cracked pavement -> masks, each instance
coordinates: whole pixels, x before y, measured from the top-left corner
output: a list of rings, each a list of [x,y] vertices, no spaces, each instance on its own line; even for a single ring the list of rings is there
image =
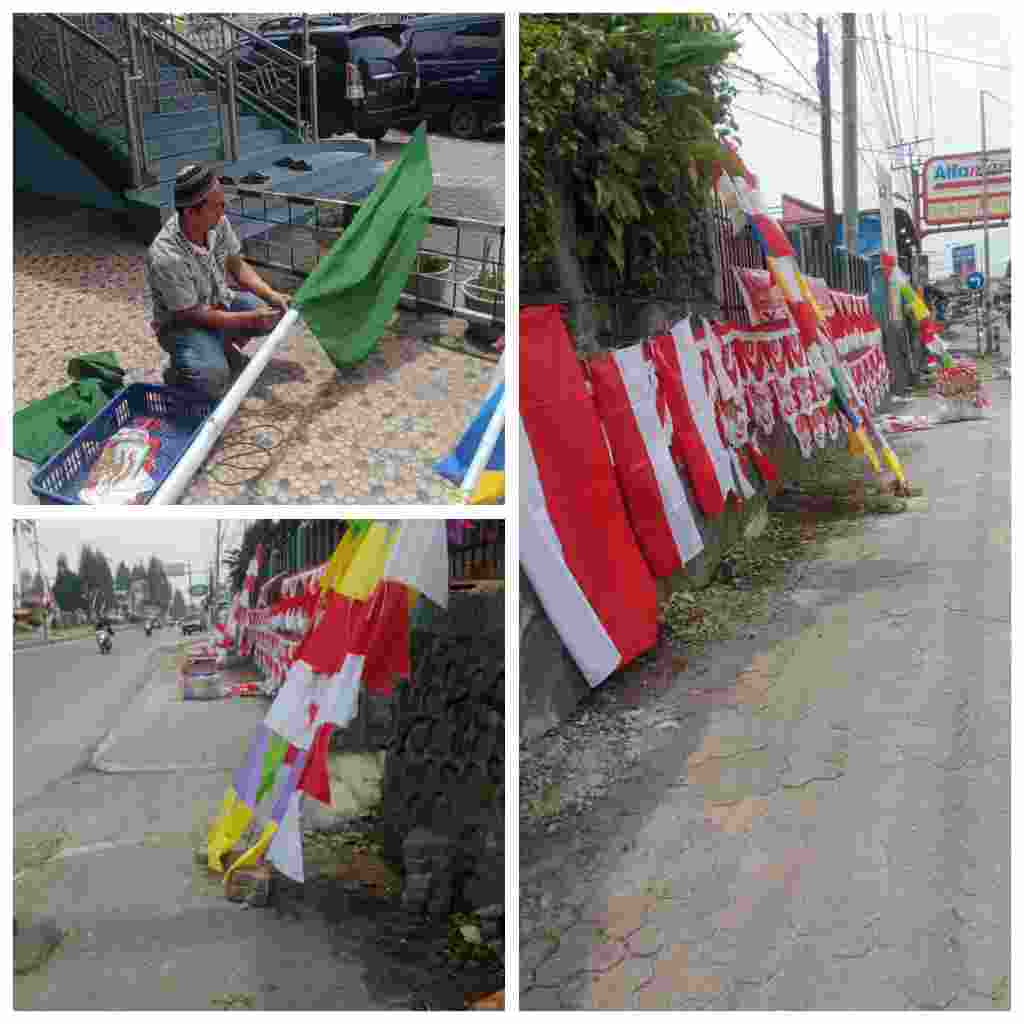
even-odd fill
[[[991,381],[992,417],[891,439],[912,483],[925,491],[903,515],[867,519],[858,537],[832,540],[823,557],[799,567],[767,619],[744,637],[713,647],[641,699],[663,727],[637,732],[614,785],[597,804],[578,809],[545,828],[524,822],[520,843],[520,1009],[852,1010],[999,1009],[1009,1007],[1010,762],[1010,406],[1008,381]],[[604,685],[635,690],[636,668]]]

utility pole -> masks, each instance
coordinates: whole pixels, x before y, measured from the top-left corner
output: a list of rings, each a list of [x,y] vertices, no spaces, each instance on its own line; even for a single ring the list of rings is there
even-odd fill
[[[819,17],[817,21],[818,55],[817,72],[821,111],[822,153],[822,165],[825,219],[825,242],[829,268],[833,266],[834,249],[836,237],[832,153],[830,63],[830,54],[827,34],[824,30],[824,19]],[[829,281],[830,286],[837,286],[839,281]]]
[[[216,542],[216,550],[213,582],[214,586],[213,590],[216,600],[219,601],[219,576],[221,560],[222,543],[223,535],[223,520],[217,519]]]
[[[857,252],[859,217],[857,170],[857,120],[856,17],[854,13],[842,13],[843,35],[843,144],[842,150],[843,164],[843,201],[844,241],[848,254],[848,290],[852,291],[852,261]]]
[[[48,628],[49,610],[46,602],[47,594],[49,590],[46,579],[42,569],[39,548],[38,529],[36,521],[32,519],[31,523],[33,534],[33,540],[37,569],[38,574],[43,583],[43,622],[42,626],[44,643],[48,641]]]
[[[985,90],[980,90],[981,143],[981,168],[983,191],[983,218],[984,278],[982,297],[986,354],[991,355],[993,350],[992,341],[990,297],[989,207],[987,141],[985,107]]]

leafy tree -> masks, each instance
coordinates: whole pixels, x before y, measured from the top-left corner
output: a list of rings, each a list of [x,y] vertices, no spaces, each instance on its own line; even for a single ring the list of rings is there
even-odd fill
[[[246,572],[259,544],[269,545],[277,529],[275,522],[269,519],[253,520],[245,529],[240,546],[226,553],[224,559],[228,572],[228,577],[232,590],[238,593],[242,588]]]
[[[165,610],[170,606],[172,595],[172,587],[167,577],[162,561],[153,555],[150,559],[146,575],[149,591],[149,600],[153,603],[158,605]]]
[[[83,598],[81,581],[77,574],[71,571],[66,554],[58,555],[56,575],[53,587],[54,599],[62,612],[72,612],[84,609],[85,605]]]
[[[596,325],[588,292],[614,294],[628,285],[633,293],[658,294],[684,256],[710,288],[712,269],[703,234],[702,211],[708,206],[708,167],[720,152],[719,138],[735,129],[730,110],[733,92],[724,75],[724,60],[739,47],[736,35],[721,31],[713,16],[697,14],[643,15],[524,15],[520,20],[520,262],[525,291],[560,289],[567,292],[575,310],[577,339],[585,352],[596,350]]]
[[[123,560],[118,564],[115,576],[115,581],[116,587],[120,590],[126,590],[129,588],[132,578],[131,572],[126,564]]]

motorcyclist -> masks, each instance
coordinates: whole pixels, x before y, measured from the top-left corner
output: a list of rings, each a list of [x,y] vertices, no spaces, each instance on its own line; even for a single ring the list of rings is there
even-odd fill
[[[105,614],[101,614],[98,619],[96,625],[96,638],[102,647],[104,639],[111,645],[114,635],[113,625],[109,617]]]
[[[146,620],[145,625],[145,632],[147,636],[151,636],[154,626],[154,620],[150,618]]]

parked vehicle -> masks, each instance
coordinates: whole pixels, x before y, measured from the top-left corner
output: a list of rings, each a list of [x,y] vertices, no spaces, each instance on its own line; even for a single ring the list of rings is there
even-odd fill
[[[504,121],[504,17],[500,14],[427,15],[411,21],[412,48],[419,68],[421,87],[418,113],[437,123],[441,123],[459,138],[472,138],[488,134]]]
[[[109,654],[112,648],[113,636],[112,630],[106,627],[99,627],[96,631],[96,638],[99,650],[104,654]]]
[[[309,35],[310,45],[316,48],[319,133],[322,137],[353,131],[361,137],[379,140],[393,127],[414,117],[418,108],[420,77],[410,41],[411,34],[407,26],[400,24],[368,24],[353,28],[345,26],[311,27]],[[304,50],[304,34],[301,27],[284,32],[266,33],[267,40],[302,57]],[[303,102],[308,111],[307,84],[303,81]]]
[[[260,34],[287,31],[303,31],[303,20],[301,16],[288,16],[273,19],[260,23],[257,30]],[[309,15],[309,24],[311,31],[315,28],[342,26],[348,25],[351,19],[351,15],[339,14],[327,14],[323,15]]]
[[[193,633],[198,633],[203,632],[203,627],[202,618],[197,615],[184,618],[181,624],[181,631],[183,635],[187,636]]]

